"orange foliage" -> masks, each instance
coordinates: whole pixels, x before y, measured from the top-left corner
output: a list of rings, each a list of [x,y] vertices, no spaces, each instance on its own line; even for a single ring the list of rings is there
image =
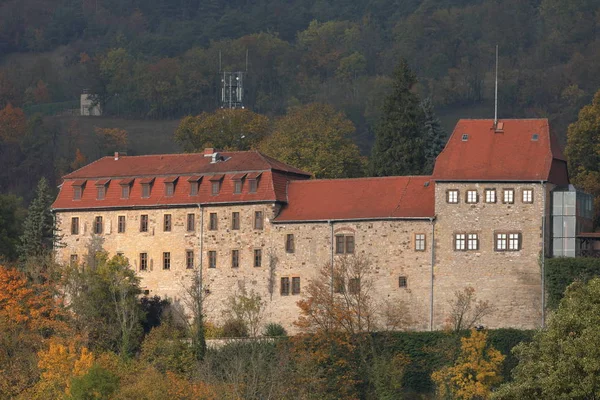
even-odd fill
[[[73,161],[70,165],[73,170],[79,169],[80,168],[87,164],[87,159],[80,150],[81,149],[77,148],[75,154],[75,156]]]
[[[117,128],[102,128],[96,127],[95,132],[97,136],[100,140],[105,148],[109,150],[126,148],[128,143],[128,132],[125,130]]]
[[[94,356],[85,346],[78,350],[74,342],[70,342],[67,346],[60,344],[55,341],[51,341],[47,350],[38,351],[38,367],[42,370],[41,379],[36,386],[34,392],[44,393],[46,388],[50,387],[54,388],[68,395],[70,392],[70,385],[72,377],[82,376],[90,369],[94,361]]]
[[[26,129],[26,118],[22,109],[13,107],[9,102],[4,109],[0,110],[0,140],[11,143],[17,143],[25,135]]]
[[[166,398],[180,400],[191,400],[195,399],[212,400],[219,398],[217,390],[215,387],[202,382],[194,383],[188,381],[188,380],[168,371],[166,374],[169,384],[168,397]]]

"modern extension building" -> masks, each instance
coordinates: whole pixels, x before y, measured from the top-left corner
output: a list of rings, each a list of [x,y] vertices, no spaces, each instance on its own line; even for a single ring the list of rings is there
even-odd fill
[[[543,295],[542,274],[544,259],[552,254],[554,242],[579,244],[582,229],[561,229],[556,241],[553,235],[570,211],[557,207],[553,217],[553,193],[570,193],[566,163],[545,119],[518,120],[460,120],[437,161],[432,176],[406,176],[375,178],[313,180],[309,174],[256,152],[219,152],[207,148],[203,154],[191,154],[105,157],[65,176],[53,209],[66,246],[57,250],[61,262],[84,262],[88,254],[102,248],[112,254],[123,254],[140,276],[146,293],[181,301],[182,287],[189,283],[191,274],[201,268],[204,282],[208,289],[207,319],[218,322],[229,297],[241,288],[257,292],[266,303],[265,322],[279,322],[290,330],[300,311],[296,305],[310,279],[314,279],[321,265],[349,254],[361,255],[369,260],[374,300],[381,304],[406,304],[413,330],[441,329],[445,324],[455,292],[471,286],[479,299],[489,301],[496,310],[481,322],[488,327],[536,328],[542,324]],[[576,213],[583,227],[592,205],[585,199],[578,202],[586,211]]]

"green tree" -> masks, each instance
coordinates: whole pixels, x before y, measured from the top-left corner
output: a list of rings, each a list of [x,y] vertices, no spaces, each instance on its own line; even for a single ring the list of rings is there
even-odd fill
[[[36,190],[36,194],[28,210],[28,214],[24,222],[23,230],[20,240],[19,254],[22,262],[29,258],[40,259],[50,254],[58,239],[54,226],[53,216],[50,208],[53,200],[47,180],[41,177]]]
[[[194,152],[201,151],[206,147],[211,147],[229,150],[248,150],[252,148],[268,134],[271,125],[267,117],[245,109],[221,109],[211,113],[204,112],[197,116],[189,116],[183,119],[175,133],[175,139],[183,148],[187,152]]]
[[[532,342],[519,344],[513,351],[519,359],[519,363],[513,371],[514,380],[504,385],[494,394],[492,398],[505,400],[514,399],[594,399],[600,397],[600,387],[597,380],[600,375],[600,278],[594,278],[587,283],[577,282],[568,287],[556,312],[549,321],[547,329],[538,332],[534,337]]]
[[[25,211],[21,205],[21,199],[13,195],[0,195],[0,259],[4,258],[9,261],[13,261],[17,258],[19,245],[19,239],[22,232],[22,226],[25,215]]]
[[[354,125],[341,112],[337,112],[333,107],[324,104],[312,103],[307,105],[293,108],[283,117],[276,121],[273,134],[262,142],[259,147],[263,152],[272,157],[313,174],[317,178],[344,178],[361,176],[363,172],[363,160],[356,145],[349,139],[354,130]]]
[[[394,72],[393,91],[385,100],[383,108],[383,114],[375,130],[375,142],[372,150],[370,167],[372,175],[378,176],[422,174],[425,170],[425,151],[424,128],[425,116],[418,97],[414,90],[414,86],[417,82],[416,76],[410,69],[406,61],[402,60]]]
[[[596,223],[598,222],[598,211],[600,208],[600,90],[595,94],[592,104],[583,107],[579,113],[578,120],[568,126],[567,141],[567,145],[565,149],[565,153],[568,163],[570,178],[572,183],[595,197]]]
[[[436,158],[443,149],[447,138],[447,134],[441,125],[440,121],[435,114],[432,101],[429,97],[422,102],[422,104],[425,120],[424,124],[425,136],[424,135],[425,143],[425,165],[422,173],[431,174],[435,164]]]

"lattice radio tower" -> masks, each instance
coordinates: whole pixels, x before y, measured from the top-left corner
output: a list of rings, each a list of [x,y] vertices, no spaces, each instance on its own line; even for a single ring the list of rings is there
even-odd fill
[[[243,100],[244,90],[244,79],[247,73],[248,65],[248,50],[246,50],[246,71],[222,71],[221,52],[219,52],[219,75],[221,79],[221,108],[237,109],[244,108]]]

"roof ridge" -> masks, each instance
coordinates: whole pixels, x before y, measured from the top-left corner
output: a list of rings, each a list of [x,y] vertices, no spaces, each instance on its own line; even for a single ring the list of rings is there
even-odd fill
[[[410,180],[413,178],[427,178],[432,179],[432,175],[402,175],[400,176],[394,176],[372,177],[366,177],[344,178],[331,178],[321,179],[299,180],[290,180],[291,183],[310,183],[308,182],[314,183],[318,182],[339,181],[348,181],[357,180],[355,181],[364,180],[390,180],[394,179],[407,178]]]
[[[75,170],[70,172],[62,177],[63,181],[65,179],[81,179],[79,178],[68,178],[68,176],[77,172],[84,168],[86,168],[104,159],[105,158],[110,157],[112,156],[103,156],[90,163],[83,166]]]

